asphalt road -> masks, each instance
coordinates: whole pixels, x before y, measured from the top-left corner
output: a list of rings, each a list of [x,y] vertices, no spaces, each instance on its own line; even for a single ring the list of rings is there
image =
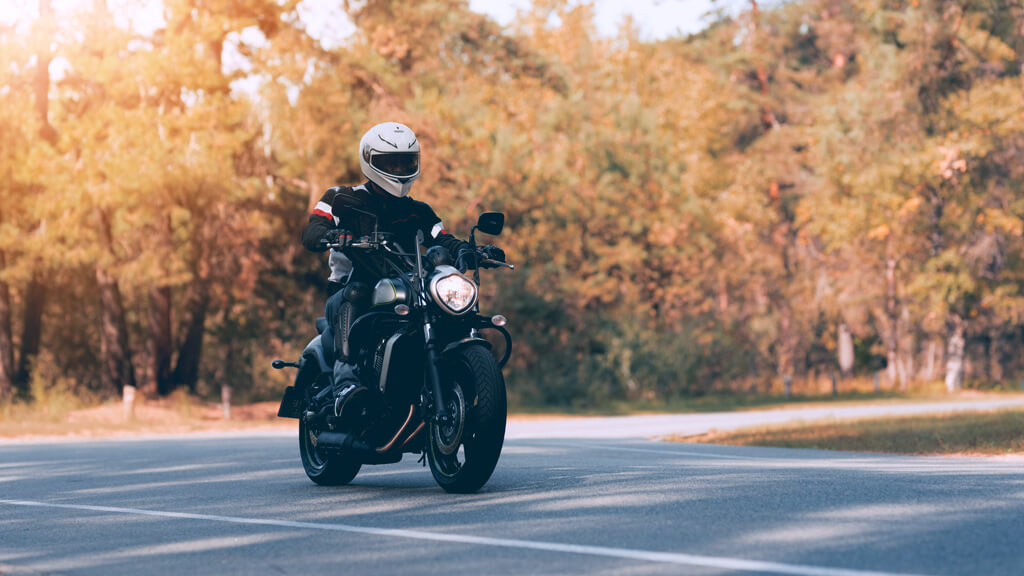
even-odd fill
[[[493,478],[478,495],[445,495],[411,455],[399,465],[364,468],[351,487],[316,487],[302,474],[295,438],[266,433],[259,436],[218,435],[121,441],[0,445],[0,574],[433,574],[797,574],[813,576],[859,576],[869,574],[1024,574],[1024,463],[1019,459],[902,457],[795,450],[672,444],[631,439],[510,438]]]

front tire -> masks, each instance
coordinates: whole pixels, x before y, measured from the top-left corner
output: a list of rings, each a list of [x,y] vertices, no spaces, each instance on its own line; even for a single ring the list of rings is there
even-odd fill
[[[324,486],[335,486],[348,484],[353,480],[360,470],[362,463],[351,456],[333,454],[328,456],[319,451],[313,442],[310,428],[304,420],[300,419],[299,430],[299,443],[301,460],[307,476],[316,484]]]
[[[449,493],[473,493],[480,489],[490,478],[501,454],[505,432],[507,416],[506,388],[502,375],[492,354],[481,346],[471,345],[456,351],[446,363],[446,369],[442,372],[448,413],[463,411],[461,417],[447,426],[430,423],[427,447],[427,457],[433,477],[439,486]]]

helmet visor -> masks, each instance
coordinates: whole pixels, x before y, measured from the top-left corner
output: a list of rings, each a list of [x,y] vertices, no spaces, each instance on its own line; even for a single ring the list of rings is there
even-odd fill
[[[407,177],[416,174],[419,170],[419,152],[404,152],[402,153],[383,153],[373,155],[370,160],[370,164],[376,169],[386,174],[398,177]]]

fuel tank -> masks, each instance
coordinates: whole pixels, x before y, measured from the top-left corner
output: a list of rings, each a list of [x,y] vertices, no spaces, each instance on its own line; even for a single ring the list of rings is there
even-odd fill
[[[401,278],[384,278],[377,283],[374,289],[372,296],[371,303],[373,307],[377,307],[388,306],[392,307],[398,304],[410,304],[410,297],[411,291],[405,280]]]

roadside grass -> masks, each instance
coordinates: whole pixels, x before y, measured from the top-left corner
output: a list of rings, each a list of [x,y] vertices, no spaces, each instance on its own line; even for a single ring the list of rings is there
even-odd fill
[[[221,405],[201,401],[183,394],[176,394],[169,398],[158,400],[137,400],[132,418],[125,419],[123,404],[116,401],[91,406],[59,400],[53,402],[11,403],[0,405],[0,438],[82,437],[87,438],[157,434],[180,434],[194,432],[266,429],[294,427],[294,421],[276,418],[278,403],[268,402],[231,406],[231,420],[225,419]]]
[[[953,454],[964,455],[999,455],[1024,453],[1024,409],[987,412],[934,414],[839,421],[834,420],[800,421],[785,424],[725,431],[712,431],[704,435],[666,438],[678,442],[822,449],[827,450],[929,455]]]
[[[1008,397],[1016,392],[967,390],[951,395],[936,386],[927,386],[905,391],[884,391],[876,392],[855,390],[834,395],[814,394],[794,394],[788,397],[782,394],[713,393],[701,396],[673,397],[666,400],[644,399],[610,401],[602,404],[580,402],[573,405],[538,406],[512,401],[510,410],[518,414],[537,416],[610,416],[638,414],[671,413],[698,413],[803,408],[850,405],[915,403],[926,402],[957,402],[989,400]]]

